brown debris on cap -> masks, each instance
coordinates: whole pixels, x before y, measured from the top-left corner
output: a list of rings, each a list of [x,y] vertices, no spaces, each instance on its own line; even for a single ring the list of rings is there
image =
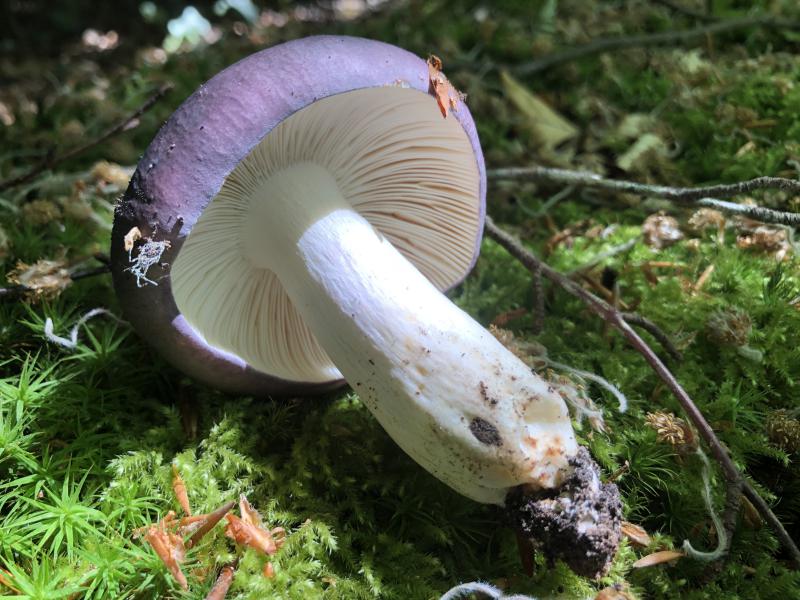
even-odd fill
[[[449,109],[457,110],[459,102],[463,101],[465,96],[453,87],[445,75],[441,72],[443,64],[440,58],[435,55],[430,55],[427,61],[429,76],[429,93],[435,97],[444,118],[447,118]]]

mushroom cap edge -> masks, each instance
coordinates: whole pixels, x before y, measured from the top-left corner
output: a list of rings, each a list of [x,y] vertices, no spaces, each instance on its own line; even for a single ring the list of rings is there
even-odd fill
[[[342,36],[315,36],[291,41],[254,53],[218,73],[186,99],[161,128],[142,157],[124,195],[116,207],[111,240],[111,261],[114,286],[124,314],[137,331],[172,364],[193,378],[230,393],[285,395],[297,393],[320,393],[343,385],[342,380],[314,384],[284,380],[251,368],[239,357],[207,344],[179,312],[172,295],[169,266],[201,213],[216,195],[230,172],[276,125],[295,112],[321,98],[362,88],[401,85],[428,93],[429,79],[427,63],[406,50],[378,41]],[[169,242],[157,264],[151,266],[146,276],[159,284],[138,286],[135,276],[125,270],[130,266],[124,240],[127,233],[136,226],[146,239]],[[462,102],[447,118],[456,117],[472,144],[480,179],[479,223],[472,260],[464,275],[474,266],[479,250],[485,212],[486,177],[483,157],[474,123],[466,106]]]

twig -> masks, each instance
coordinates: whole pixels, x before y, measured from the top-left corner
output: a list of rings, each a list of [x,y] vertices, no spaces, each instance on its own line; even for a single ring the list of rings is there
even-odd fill
[[[592,41],[544,56],[535,60],[512,67],[513,71],[521,76],[540,72],[571,61],[586,57],[624,49],[654,47],[689,43],[704,39],[711,35],[754,27],[791,29],[800,28],[800,23],[788,20],[782,20],[775,17],[759,15],[713,22],[692,29],[600,38]]]
[[[632,181],[611,179],[589,172],[537,166],[491,169],[487,174],[490,180],[527,179],[594,188],[659,197],[684,204],[714,208],[722,211],[743,215],[761,222],[800,226],[800,214],[774,210],[762,207],[725,202],[716,198],[729,198],[761,189],[775,189],[800,194],[800,180],[776,177],[761,177],[732,184],[724,184],[696,187],[677,187],[647,184]]]
[[[637,313],[626,312],[621,314],[625,321],[632,325],[640,327],[652,335],[672,358],[677,362],[682,361],[682,355],[665,332],[659,328],[656,324],[645,317]]]
[[[148,110],[174,87],[170,83],[160,86],[140,107],[127,117],[98,136],[59,155],[55,155],[52,151],[39,163],[21,175],[0,181],[0,192],[18,185],[29,182],[45,170],[49,170],[62,163],[102,143],[118,133],[135,127],[140,116]]]
[[[533,311],[532,333],[535,335],[541,334],[544,328],[545,316],[545,297],[542,283],[543,283],[541,271],[537,269],[532,272]]]
[[[779,224],[794,227],[800,226],[800,214],[783,211],[778,211],[753,205],[746,205],[733,203],[711,198],[701,198],[694,203],[699,206],[714,208],[727,213],[740,215],[765,223]]]
[[[511,235],[497,226],[490,217],[486,217],[485,234],[502,246],[515,258],[530,270],[541,269],[542,274],[571,294],[584,301],[591,310],[616,329],[625,337],[635,350],[640,353],[660,378],[673,393],[707,445],[715,459],[721,467],[726,479],[731,482],[740,482],[744,493],[751,501],[758,512],[772,527],[787,551],[795,568],[800,570],[800,551],[780,521],[764,500],[740,472],[717,436],[695,403],[669,370],[650,347],[625,320],[622,313],[556,270],[540,260]]]

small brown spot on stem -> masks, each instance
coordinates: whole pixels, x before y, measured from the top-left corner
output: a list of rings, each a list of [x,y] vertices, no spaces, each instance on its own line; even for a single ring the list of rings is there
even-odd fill
[[[486,386],[485,382],[481,381],[480,380],[479,385],[480,394],[483,400],[492,406],[496,406],[498,403],[497,399],[489,395],[487,386]]]
[[[470,423],[469,427],[471,432],[478,441],[484,444],[492,446],[502,446],[503,442],[497,427],[484,419],[475,416]]]

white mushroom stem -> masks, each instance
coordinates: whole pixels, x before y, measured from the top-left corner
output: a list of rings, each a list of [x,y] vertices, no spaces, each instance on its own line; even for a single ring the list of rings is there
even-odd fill
[[[453,304],[346,202],[329,171],[319,166],[304,162],[273,174],[251,196],[243,253],[255,266],[273,271],[324,350],[392,438],[423,467],[457,491],[479,502],[502,504],[509,489],[524,483],[536,488],[557,488],[566,473],[568,459],[578,451],[566,406],[561,397],[472,318]]]

